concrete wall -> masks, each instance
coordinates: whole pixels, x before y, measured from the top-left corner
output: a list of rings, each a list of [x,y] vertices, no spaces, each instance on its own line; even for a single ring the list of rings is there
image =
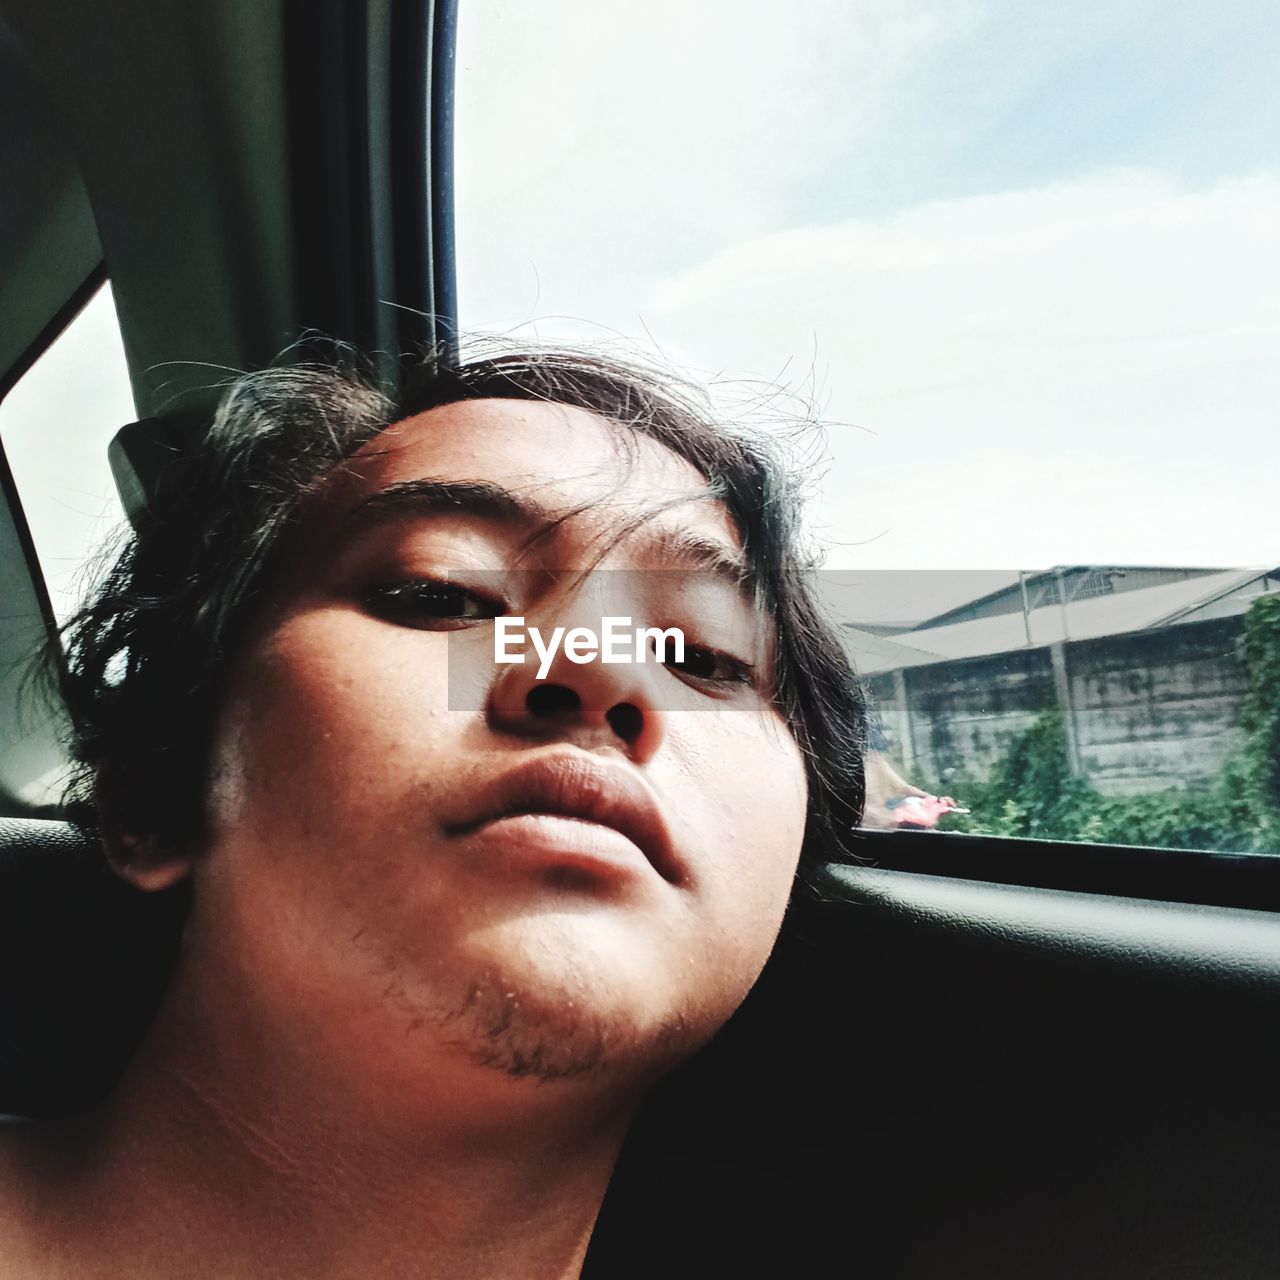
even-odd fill
[[[1240,702],[1244,689],[1244,672],[1233,651],[1242,623],[1239,617],[1066,645],[1068,675],[1081,770],[1101,791],[1119,794],[1158,789],[1206,780],[1215,773],[1231,746]]]
[[[1060,650],[1066,678],[1055,681],[1051,649],[1043,646],[980,659],[936,663],[872,677],[867,683],[888,739],[888,754],[907,768],[907,776],[942,785],[955,774],[983,777],[1016,736],[1025,730],[1040,712],[1063,702],[1060,690],[1066,691],[1078,771],[1103,793],[1121,794],[1203,784],[1216,772],[1231,746],[1244,679],[1234,648],[1243,620],[1237,617],[1065,644]]]

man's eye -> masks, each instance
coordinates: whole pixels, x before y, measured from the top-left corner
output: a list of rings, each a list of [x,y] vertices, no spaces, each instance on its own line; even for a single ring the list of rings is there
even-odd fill
[[[724,688],[740,685],[750,685],[754,683],[754,668],[749,664],[726,653],[702,646],[685,643],[683,662],[670,659],[665,664],[668,669],[692,681]]]
[[[377,615],[400,625],[415,626],[426,629],[447,629],[493,618],[507,611],[504,602],[454,583],[425,579],[417,579],[377,588],[366,597],[366,606]]]

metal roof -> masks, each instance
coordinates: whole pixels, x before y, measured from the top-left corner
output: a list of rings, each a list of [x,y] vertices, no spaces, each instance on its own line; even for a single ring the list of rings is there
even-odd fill
[[[857,570],[819,569],[814,575],[814,588],[834,615],[861,629],[897,626],[896,634],[919,627],[931,618],[1018,585],[1019,578],[1017,570],[910,570],[876,569]]]
[[[1242,590],[1277,571],[1256,568],[1222,572],[1183,581],[1060,605],[1056,604],[1034,609],[1029,616],[1030,642],[1022,611],[900,634],[893,639],[902,660],[887,660],[894,656],[886,649],[882,656],[863,645],[867,660],[858,669],[864,674],[957,659],[984,656],[1069,640],[1079,640],[1156,628],[1193,620],[1193,615],[1204,610],[1207,617],[1246,612],[1254,596]],[[1239,606],[1229,599],[1239,592]]]
[[[844,626],[841,633],[847,651],[856,671],[861,675],[866,675],[934,662],[942,660],[938,653],[902,643],[895,637],[880,636],[852,626]]]

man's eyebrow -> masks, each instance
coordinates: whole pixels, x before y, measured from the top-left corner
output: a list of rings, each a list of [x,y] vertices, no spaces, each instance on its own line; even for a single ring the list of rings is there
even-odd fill
[[[660,526],[645,531],[643,539],[647,549],[683,568],[707,572],[722,580],[749,601],[754,604],[754,574],[743,553],[724,542],[686,529]]]
[[[534,499],[487,480],[420,478],[396,483],[365,498],[347,516],[348,523],[363,525],[444,514],[460,514],[533,531],[546,530],[562,519]],[[754,603],[754,572],[740,551],[721,540],[678,527],[641,525],[637,533],[646,550],[671,563],[673,568],[708,572],[734,589],[749,602]]]
[[[545,527],[555,519],[541,504],[495,483],[483,480],[418,478],[393,484],[362,500],[348,515],[347,520],[357,525],[381,523],[385,521],[445,514],[466,515],[493,522],[521,527]]]

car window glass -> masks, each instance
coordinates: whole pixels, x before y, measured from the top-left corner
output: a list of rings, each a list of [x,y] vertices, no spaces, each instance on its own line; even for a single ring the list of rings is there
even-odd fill
[[[116,429],[135,418],[127,368],[109,285],[98,292],[0,403],[0,436],[21,500],[56,617],[65,618],[75,609],[98,551],[119,532],[124,520],[107,459],[107,447]]]
[[[1046,838],[1280,852],[1280,797],[1267,790],[1267,655],[1280,643],[1272,424],[1280,393],[1280,86],[1272,68],[1280,11],[1265,0],[1239,0],[1229,11],[1129,0],[1025,6],[1006,0],[806,0],[781,12],[763,0],[596,5],[587,0],[471,0],[461,10],[457,117],[459,300],[463,332],[591,341],[678,366],[766,425],[807,399],[830,425],[813,529],[828,546],[824,582],[876,704],[880,796],[868,820]],[[953,797],[970,813],[942,816],[932,797]]]

